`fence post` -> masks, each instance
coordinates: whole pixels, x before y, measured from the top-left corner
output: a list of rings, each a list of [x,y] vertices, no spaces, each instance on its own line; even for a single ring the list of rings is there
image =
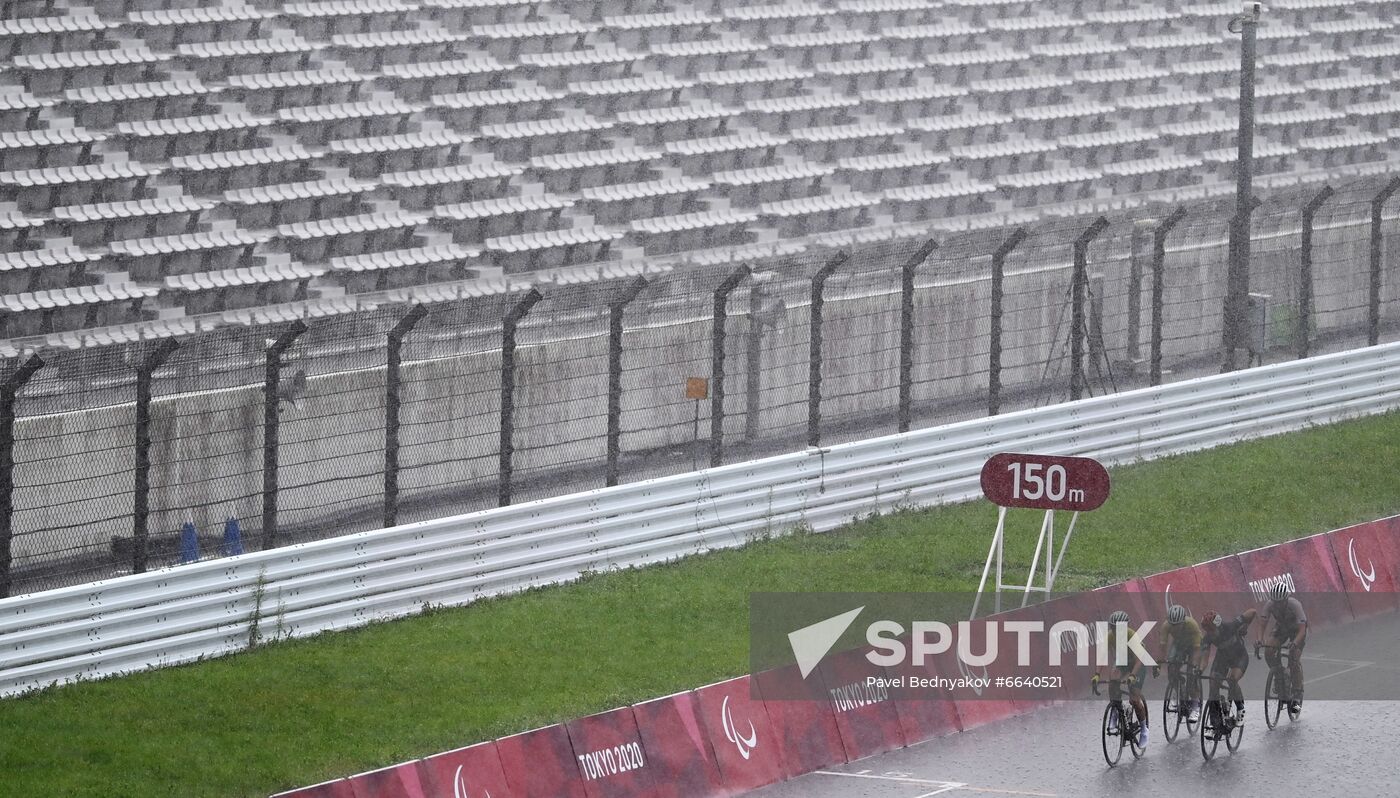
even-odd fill
[[[725,383],[725,347],[728,297],[734,289],[752,270],[748,265],[743,265],[726,277],[713,293],[712,336],[710,446],[710,463],[712,468],[723,464],[723,428]]]
[[[171,337],[159,342],[138,368],[136,386],[134,479],[133,502],[133,536],[132,567],[133,573],[144,573],[147,567],[148,546],[150,444],[150,412],[152,375],[181,344]]]
[[[0,386],[0,598],[10,597],[12,584],[11,567],[12,563],[14,466],[14,445],[15,406],[18,392],[45,363],[37,354],[31,354]]]
[[[1071,401],[1081,399],[1085,385],[1084,365],[1083,360],[1086,330],[1085,321],[1085,296],[1088,285],[1087,266],[1087,247],[1110,223],[1101,215],[1075,241],[1073,247],[1072,295],[1070,355],[1071,359]]]
[[[543,297],[537,288],[532,288],[507,313],[503,320],[502,331],[501,387],[500,406],[500,437],[498,475],[498,506],[507,506],[511,503],[513,467],[513,439],[514,427],[513,418],[515,383],[515,361],[516,335],[518,324]]]
[[[607,420],[608,424],[606,449],[607,463],[605,485],[610,486],[618,485],[620,474],[619,466],[621,435],[622,390],[624,314],[626,306],[631,303],[649,283],[644,277],[637,277],[622,289],[621,293],[610,306],[609,329],[609,374]]]
[[[397,525],[399,460],[399,437],[401,398],[401,350],[404,338],[429,311],[422,304],[415,304],[408,312],[387,334],[386,394],[385,409],[385,451],[383,509],[383,524],[386,529]]]
[[[1002,316],[1004,272],[1005,259],[1027,236],[1025,228],[1016,228],[992,255],[991,298],[989,345],[988,402],[988,416],[996,416],[999,412],[1001,388]]]
[[[820,413],[822,370],[822,331],[825,283],[832,273],[850,258],[845,252],[839,252],[817,271],[812,279],[809,330],[809,358],[808,445],[814,447],[820,446]]]
[[[1150,369],[1150,386],[1161,385],[1162,375],[1164,306],[1164,278],[1166,239],[1169,234],[1187,215],[1187,209],[1183,206],[1178,208],[1154,230],[1151,301],[1152,307]]]
[[[908,260],[902,265],[901,272],[900,360],[899,369],[898,432],[902,433],[910,430],[912,410],[912,386],[914,343],[914,279],[917,268],[927,260],[938,246],[936,240],[930,239]]]
[[[1313,240],[1315,216],[1322,206],[1335,193],[1331,185],[1326,185],[1306,204],[1302,212],[1300,277],[1297,337],[1297,357],[1301,359],[1309,356],[1310,348],[1310,323],[1313,310]]]
[[[1370,282],[1368,316],[1368,345],[1374,346],[1379,343],[1380,311],[1380,296],[1382,284],[1382,233],[1381,229],[1383,206],[1396,191],[1400,189],[1400,177],[1392,179],[1376,196],[1372,201],[1370,248]]]
[[[308,329],[304,321],[296,320],[289,325],[267,350],[265,361],[264,405],[263,475],[261,549],[276,548],[278,531],[279,464],[280,442],[280,371],[282,363],[282,356],[298,337]]]

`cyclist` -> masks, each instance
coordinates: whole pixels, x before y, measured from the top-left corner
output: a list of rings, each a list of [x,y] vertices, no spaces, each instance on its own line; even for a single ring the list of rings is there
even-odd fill
[[[1211,694],[1215,695],[1221,681],[1228,678],[1230,682],[1230,697],[1234,702],[1236,710],[1236,723],[1243,726],[1245,713],[1243,692],[1238,684],[1248,667],[1249,658],[1244,640],[1250,624],[1255,620],[1257,613],[1252,607],[1228,621],[1214,611],[1209,611],[1203,616],[1202,625],[1204,632],[1200,648],[1202,656],[1210,647],[1215,646],[1215,654],[1211,668]]]
[[[1297,598],[1292,596],[1286,583],[1280,582],[1270,589],[1270,598],[1264,610],[1265,621],[1261,625],[1257,642],[1262,645],[1270,645],[1264,656],[1271,670],[1279,667],[1280,647],[1291,644],[1290,673],[1292,685],[1292,698],[1289,711],[1297,712],[1300,708],[1304,685],[1301,665],[1302,651],[1306,639],[1308,623],[1305,611]]]
[[[1196,670],[1200,668],[1202,632],[1201,627],[1184,606],[1177,604],[1168,608],[1167,624],[1161,627],[1160,640],[1161,650],[1166,653],[1169,680],[1175,679],[1182,665],[1189,665]],[[1190,701],[1189,723],[1196,723],[1200,718],[1199,679],[1187,680],[1185,694],[1179,698]]]
[[[1113,679],[1126,678],[1129,686],[1130,702],[1139,721],[1138,747],[1145,748],[1148,741],[1148,709],[1141,690],[1141,684],[1145,681],[1147,666],[1128,648],[1128,662],[1113,665]],[[1130,619],[1128,613],[1122,610],[1115,610],[1108,618],[1109,628],[1107,638],[1104,642],[1110,652],[1116,651],[1116,635],[1122,633],[1129,640],[1137,634],[1129,624]],[[1101,677],[1097,668],[1091,679],[1096,686]],[[1110,727],[1109,732],[1117,729]]]

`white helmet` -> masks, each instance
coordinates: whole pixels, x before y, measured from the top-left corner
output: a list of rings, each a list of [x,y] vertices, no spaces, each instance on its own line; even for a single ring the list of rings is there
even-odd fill
[[[1270,592],[1270,597],[1275,601],[1280,601],[1286,599],[1289,594],[1289,589],[1286,582],[1280,581],[1271,587]]]
[[[1169,608],[1167,617],[1169,625],[1177,625],[1183,622],[1188,614],[1186,608],[1176,603]]]
[[[1127,612],[1122,610],[1117,610],[1109,615],[1108,620],[1109,624],[1125,624],[1129,622],[1129,616]]]

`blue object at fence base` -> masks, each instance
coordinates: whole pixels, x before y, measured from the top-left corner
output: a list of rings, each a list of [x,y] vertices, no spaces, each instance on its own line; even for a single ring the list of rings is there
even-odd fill
[[[186,521],[181,529],[180,550],[180,560],[182,564],[197,562],[200,558],[198,536],[196,528],[192,521]]]
[[[225,524],[222,548],[222,554],[226,556],[239,555],[243,554],[243,548],[241,542],[241,531],[237,518],[229,517]]]

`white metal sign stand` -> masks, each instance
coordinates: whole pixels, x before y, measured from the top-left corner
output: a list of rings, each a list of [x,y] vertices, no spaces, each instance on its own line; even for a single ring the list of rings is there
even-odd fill
[[[1003,579],[1005,523],[1008,507],[999,507],[997,524],[972,609],[971,618],[976,618],[982,595],[986,586],[994,559],[996,564],[995,603],[995,612],[1001,612],[1001,592],[1005,590],[1018,590],[1022,592],[1021,608],[1026,606],[1031,590],[1050,595],[1064,555],[1080,514],[1074,510],[1060,546],[1059,558],[1055,559],[1055,510],[1045,510],[1029,574],[1024,585],[1006,584]],[[1046,554],[1046,563],[1043,586],[1035,584],[1042,548]]]

